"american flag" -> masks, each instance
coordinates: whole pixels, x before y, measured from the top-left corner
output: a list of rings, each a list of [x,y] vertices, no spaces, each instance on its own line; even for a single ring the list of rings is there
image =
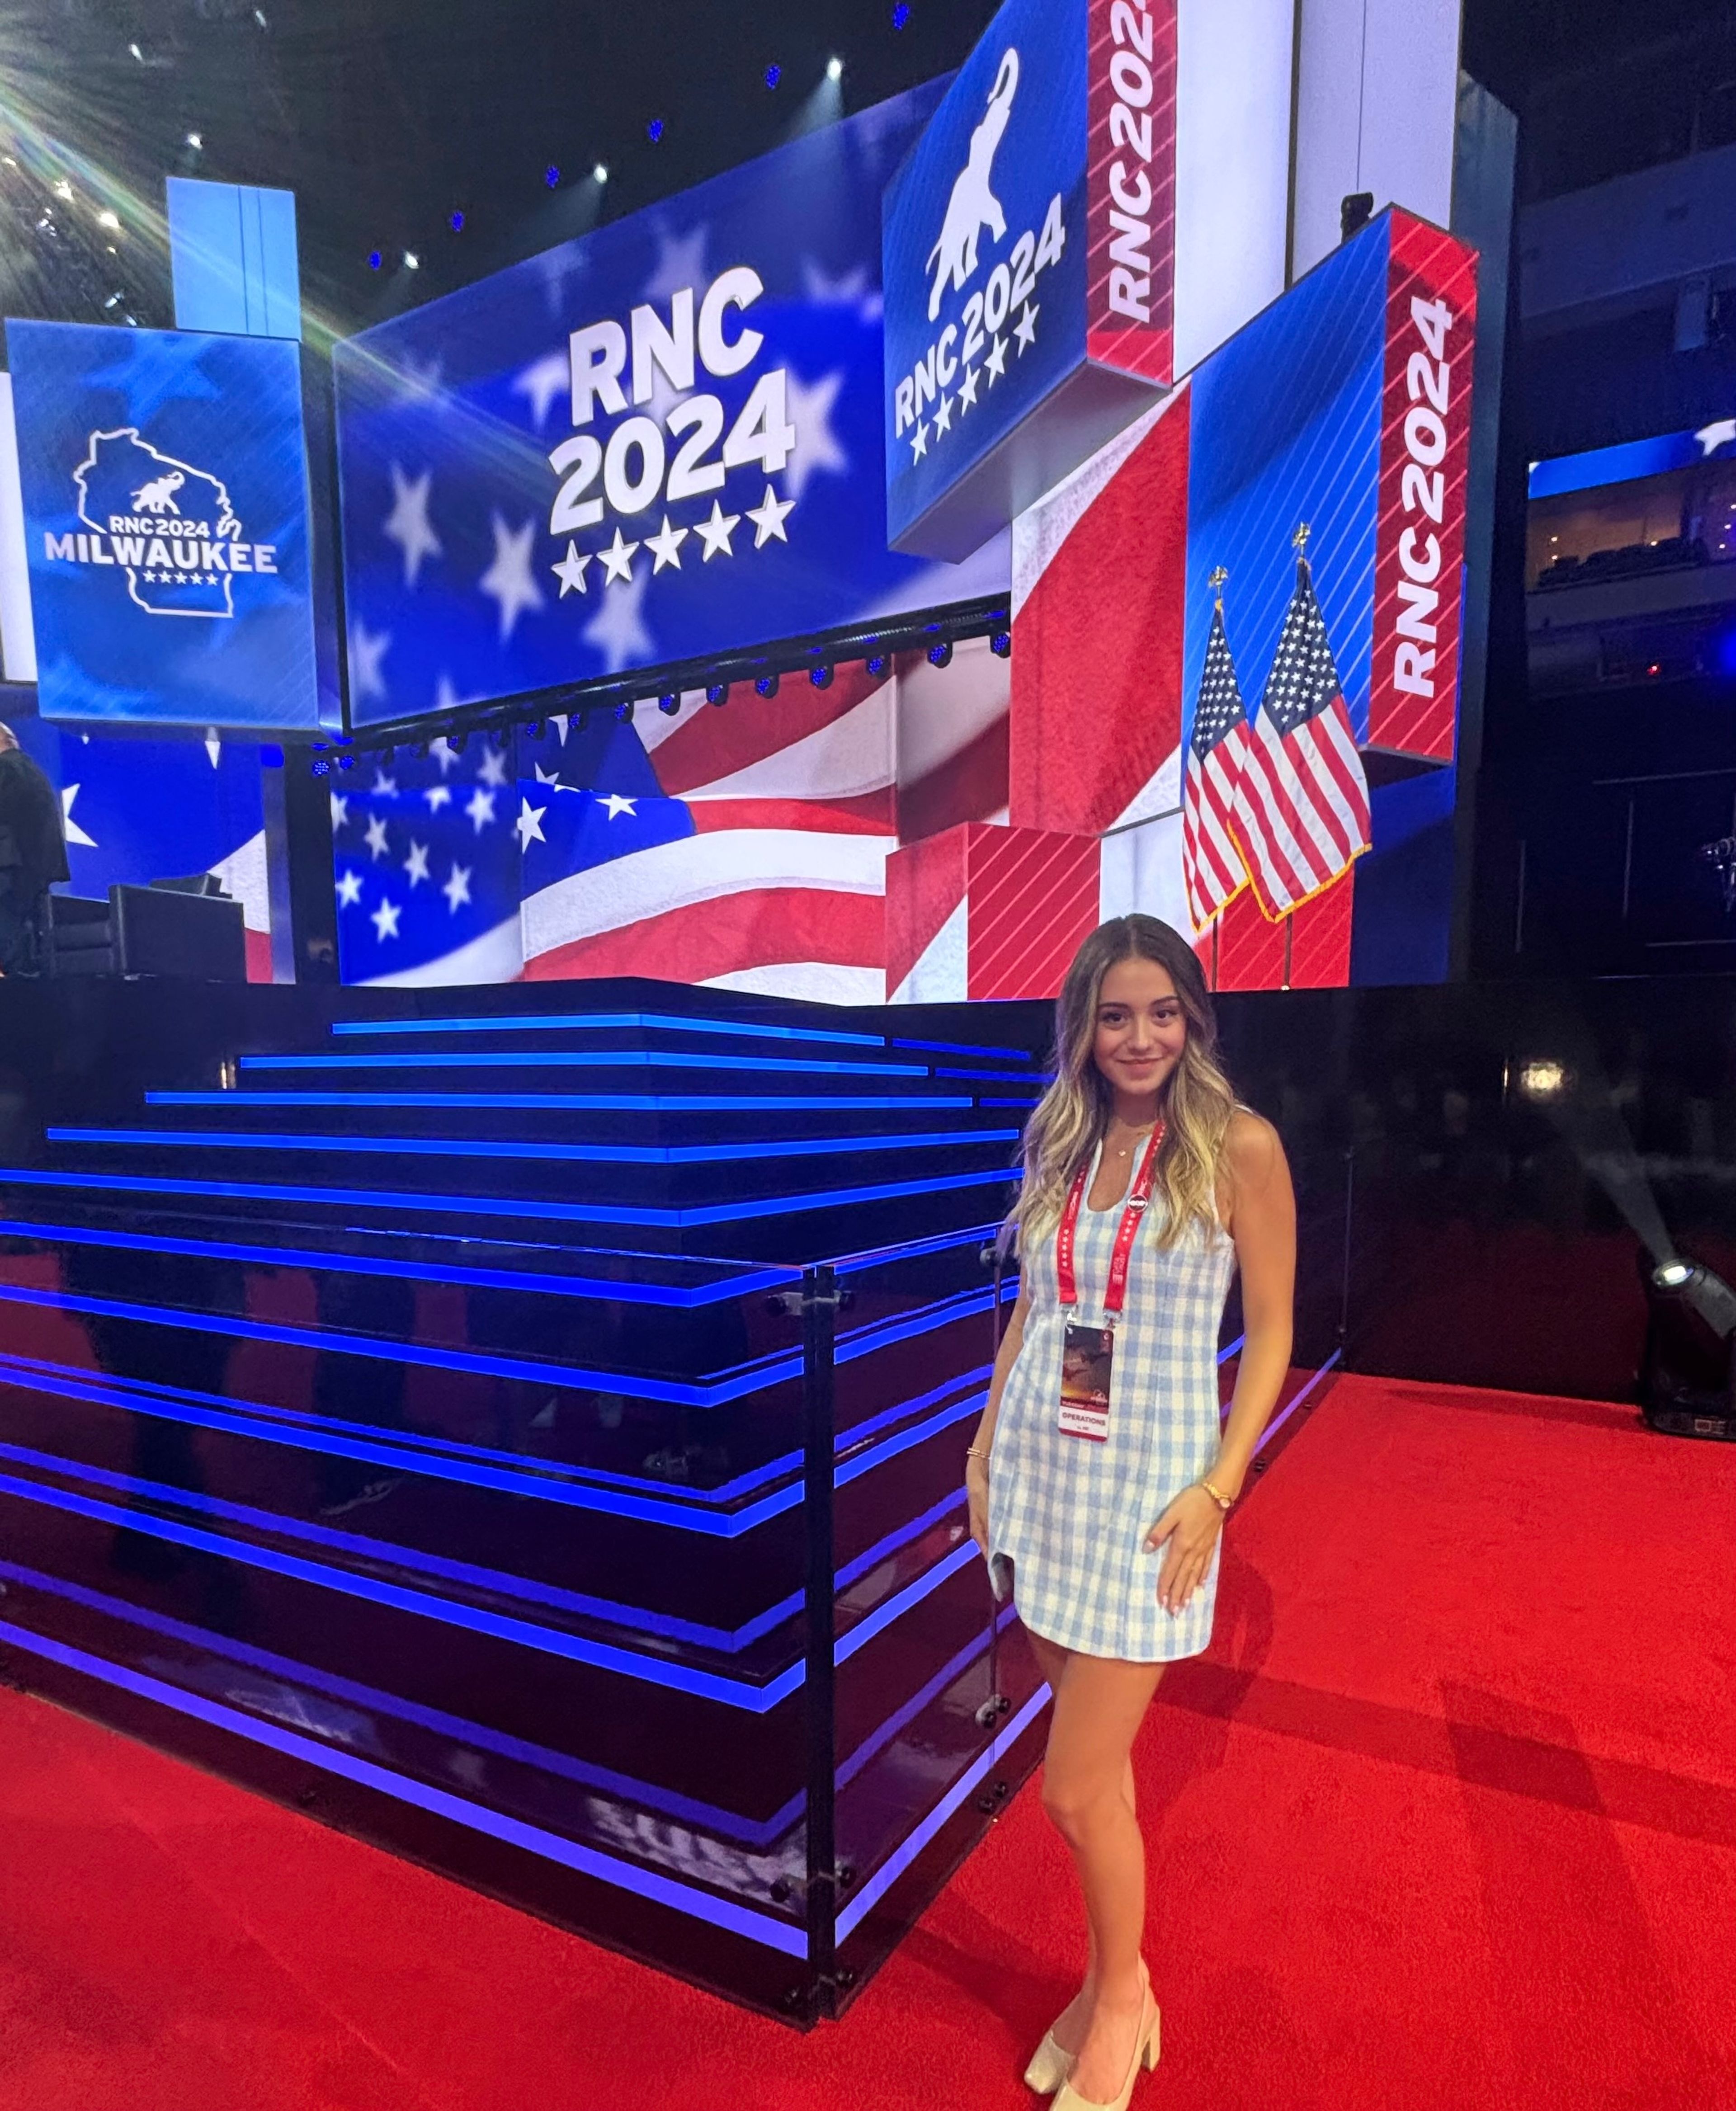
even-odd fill
[[[1353,736],[1339,679],[1306,559],[1298,556],[1297,576],[1236,795],[1233,825],[1262,910],[1273,919],[1281,917],[1330,884],[1370,845],[1369,788]]]
[[[1221,597],[1214,611],[1189,747],[1184,797],[1183,870],[1188,907],[1195,932],[1202,932],[1248,882],[1243,855],[1231,832],[1233,815],[1252,738],[1225,632]]]

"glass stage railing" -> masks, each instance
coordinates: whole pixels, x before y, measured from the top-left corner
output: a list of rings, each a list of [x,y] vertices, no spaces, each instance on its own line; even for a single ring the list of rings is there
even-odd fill
[[[743,1042],[743,1024],[623,1022],[600,1014],[579,1023],[516,1019],[487,1039],[425,1021],[365,1045],[402,1059],[358,1068],[342,1040],[148,1095],[144,1112],[110,1128],[45,1126],[39,1150],[0,1174],[0,1660],[7,1676],[602,1941],[799,2022],[837,2011],[896,1944],[1038,1756],[1047,1696],[1017,1622],[996,1607],[965,1523],[962,1464],[1016,1284],[992,1259],[1019,1122],[1040,1083],[1022,1051],[842,1046],[838,1035]],[[1299,1169],[1322,1279],[1303,1292],[1318,1323],[1297,1355],[1316,1369],[1335,1348],[1344,1169],[1330,1154]],[[683,1055],[707,1031],[764,1066],[694,1075]],[[814,1062],[798,1092],[773,1066]]]

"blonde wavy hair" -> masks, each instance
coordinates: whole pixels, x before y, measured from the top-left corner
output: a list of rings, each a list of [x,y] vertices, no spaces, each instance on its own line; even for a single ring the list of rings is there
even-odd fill
[[[1223,1145],[1236,1104],[1231,1086],[1216,1061],[1216,1020],[1202,970],[1191,945],[1170,926],[1149,915],[1134,914],[1104,923],[1084,942],[1068,970],[1057,1004],[1054,1079],[1027,1122],[1023,1146],[1024,1181],[1004,1236],[1016,1238],[1026,1254],[1058,1223],[1070,1184],[1105,1134],[1112,1110],[1112,1091],[1093,1059],[1102,983],[1110,968],[1133,958],[1149,959],[1169,973],[1186,1021],[1186,1042],[1161,1105],[1166,1128],[1156,1170],[1156,1190],[1166,1204],[1157,1233],[1160,1246],[1174,1246],[1194,1221],[1217,1223],[1216,1184]]]

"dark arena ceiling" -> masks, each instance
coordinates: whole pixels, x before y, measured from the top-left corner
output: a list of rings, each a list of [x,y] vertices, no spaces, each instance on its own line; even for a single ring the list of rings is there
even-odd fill
[[[593,224],[629,211],[776,145],[796,130],[874,102],[958,64],[994,12],[995,0],[13,0],[0,38],[0,312],[166,325],[172,320],[161,224],[163,176],[175,173],[287,188],[298,193],[303,284],[314,338],[350,331]],[[1735,11],[1696,0],[1466,0],[1466,65],[1523,112],[1538,84],[1572,75],[1571,105],[1588,120],[1607,101],[1645,155],[1656,127],[1627,61],[1647,53],[1666,73],[1722,60]]]

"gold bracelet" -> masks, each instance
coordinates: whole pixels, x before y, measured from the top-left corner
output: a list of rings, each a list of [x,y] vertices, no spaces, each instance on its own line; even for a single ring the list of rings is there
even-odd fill
[[[1232,1507],[1235,1499],[1225,1495],[1216,1487],[1209,1478],[1202,1477],[1198,1484],[1218,1505],[1222,1512],[1228,1513]]]
[[[990,1460],[990,1449],[974,1444],[967,1447],[966,1456],[969,1458],[976,1458],[986,1464]]]

